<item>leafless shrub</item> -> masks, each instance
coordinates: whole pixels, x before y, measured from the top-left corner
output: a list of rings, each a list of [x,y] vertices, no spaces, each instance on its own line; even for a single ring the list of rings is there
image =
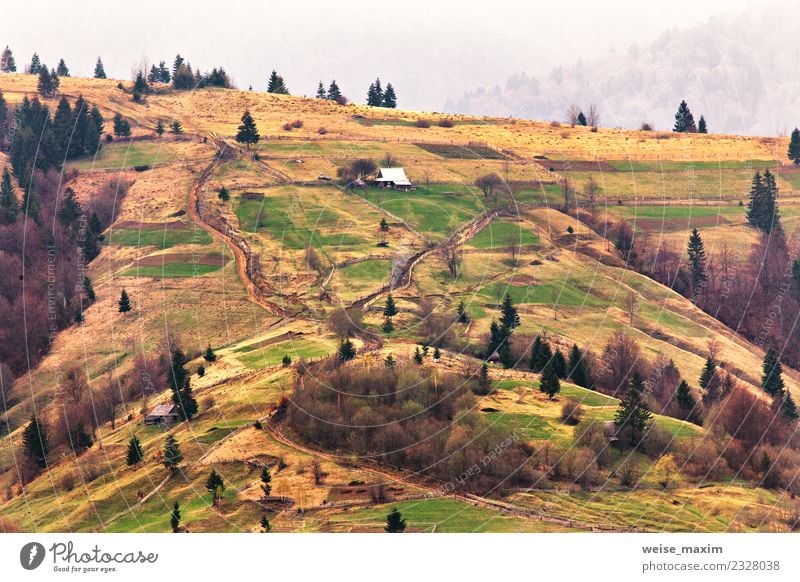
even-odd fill
[[[452,118],[440,118],[437,122],[437,126],[444,128],[450,128],[454,127],[455,123]]]
[[[302,120],[296,119],[298,120],[294,120],[291,124],[292,128],[299,129],[303,127],[304,123]]]
[[[215,400],[212,396],[208,396],[203,399],[202,403],[203,409],[207,411],[213,409],[216,403]]]
[[[321,463],[317,460],[313,460],[311,464],[312,475],[313,475],[315,485],[321,485],[323,481],[326,474],[322,469]]]
[[[420,118],[415,121],[414,126],[418,128],[429,128],[431,127],[431,123],[430,121],[426,119]]]
[[[570,425],[576,425],[580,423],[583,413],[583,408],[581,404],[578,400],[568,397],[562,406],[561,411],[561,418],[564,423]]]
[[[320,135],[324,135],[328,133],[328,130],[324,127],[319,127],[317,131],[318,134]]]

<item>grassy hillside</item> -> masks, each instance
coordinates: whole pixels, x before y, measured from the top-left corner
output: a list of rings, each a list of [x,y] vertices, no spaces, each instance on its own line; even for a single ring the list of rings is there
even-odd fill
[[[523,120],[451,116],[453,128],[436,124],[444,116],[236,90],[160,91],[138,104],[113,81],[64,78],[60,90],[71,99],[81,94],[99,105],[108,121],[118,111],[132,122],[134,139],[106,142],[97,156],[68,162],[68,182],[83,202],[111,179],[132,182],[89,270],[98,299],[84,312],[84,321],[58,334],[42,363],[17,381],[0,447],[0,514],[30,531],[169,531],[169,507],[178,499],[189,531],[256,531],[265,511],[277,531],[379,531],[390,508],[399,507],[413,531],[570,531],[596,528],[689,531],[785,530],[786,495],[737,480],[687,479],[667,492],[657,484],[653,459],[636,454],[644,478],[637,488],[623,489],[613,471],[626,459],[618,452],[609,465],[609,487],[587,492],[572,484],[510,493],[503,501],[433,493],[432,482],[295,441],[280,432],[256,427],[298,383],[297,369],[283,366],[283,359],[317,361],[334,353],[340,341],[330,317],[353,304],[363,309],[363,331],[355,340],[358,366],[378,363],[389,354],[402,359],[411,355],[432,315],[452,316],[462,300],[472,323],[454,326],[462,349],[448,348],[431,369],[462,372],[480,365],[475,357],[507,292],[520,309],[519,337],[545,332],[559,345],[588,347],[598,352],[613,333],[622,329],[639,342],[646,357],[667,356],[694,387],[712,341],[730,373],[757,392],[763,352],[671,290],[628,269],[610,244],[580,221],[559,211],[565,177],[579,192],[590,178],[598,184],[600,217],[611,222],[626,218],[641,236],[683,248],[689,230],[702,227],[709,255],[716,255],[724,243],[744,254],[755,240],[742,209],[753,168],[777,167],[787,229],[800,214],[800,174],[786,166],[786,139],[591,129]],[[183,345],[200,411],[195,420],[166,429],[143,425],[143,412],[170,397],[164,384],[148,397],[125,400],[111,423],[99,425],[94,446],[79,457],[60,450],[48,470],[23,487],[15,474],[22,429],[35,408],[54,418],[58,413],[57,386],[66,367],[77,364],[95,389],[109,376],[128,378],[137,352],[154,352],[167,338]],[[582,401],[587,419],[613,420],[619,400],[567,383],[552,402],[538,392],[539,374],[491,368],[495,392],[480,399],[477,410],[492,424],[538,448],[545,442],[568,450],[576,447],[574,429],[561,421],[561,407],[568,397]],[[379,162],[388,152],[418,186],[411,192],[356,187],[318,178],[363,157]],[[675,442],[694,443],[713,438],[701,427],[658,414],[655,421]],[[244,109],[252,112],[263,140],[250,151],[236,149],[232,138]],[[185,460],[179,475],[171,476],[157,458],[168,431],[180,441]],[[34,76],[1,75],[0,88],[11,105],[35,91]],[[382,333],[384,290],[399,273],[408,275],[393,293],[399,308],[394,333]],[[273,467],[272,494],[292,500],[285,508],[265,507],[258,492],[262,465]],[[227,486],[219,506],[211,509],[204,481],[212,467],[223,475]],[[473,183],[489,172],[501,175],[503,208]],[[147,458],[140,468],[125,466],[127,440],[139,436]],[[444,259],[451,241],[459,240],[459,270],[453,278]],[[155,135],[156,122],[182,122],[183,136]],[[132,298],[134,311],[120,315],[116,307],[123,286]],[[786,386],[799,399],[800,375],[785,369]],[[370,487],[381,482],[388,490],[386,499],[374,500]],[[204,363],[199,354],[210,344],[218,360]],[[632,318],[624,306],[628,295],[635,297],[637,311]],[[284,123],[301,119],[303,126],[286,132]],[[227,203],[216,194],[223,186],[231,192]],[[418,118],[432,121],[430,128],[416,127]],[[260,267],[250,274],[244,256]],[[313,477],[318,462],[324,478]],[[479,227],[461,231],[471,220]]]

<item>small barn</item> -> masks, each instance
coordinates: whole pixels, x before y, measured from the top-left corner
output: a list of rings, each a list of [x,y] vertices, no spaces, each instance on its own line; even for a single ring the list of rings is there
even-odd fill
[[[176,423],[179,419],[177,410],[174,404],[158,404],[145,416],[145,425],[155,425]]]
[[[378,187],[391,188],[398,190],[407,191],[414,190],[415,186],[410,181],[406,175],[403,168],[380,168],[375,183]]]

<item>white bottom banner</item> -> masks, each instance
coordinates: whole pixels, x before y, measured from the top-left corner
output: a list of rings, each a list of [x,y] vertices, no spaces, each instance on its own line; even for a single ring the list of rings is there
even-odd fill
[[[800,537],[788,534],[415,534],[272,534],[0,534],[0,570],[3,580],[99,580],[132,581],[194,578],[200,582],[240,575],[265,579],[291,579],[335,581],[386,580],[476,580],[499,579],[532,580],[550,577],[565,581],[590,579],[594,581],[663,580],[799,580]]]

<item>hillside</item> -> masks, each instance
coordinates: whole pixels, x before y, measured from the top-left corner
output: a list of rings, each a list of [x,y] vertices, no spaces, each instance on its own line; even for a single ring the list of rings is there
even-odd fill
[[[726,248],[745,261],[758,236],[745,222],[744,208],[754,168],[776,170],[785,231],[792,232],[800,212],[800,176],[786,158],[787,139],[597,129],[502,118],[433,115],[228,89],[177,91],[164,87],[137,103],[112,80],[63,78],[60,91],[71,100],[81,95],[100,106],[108,132],[115,112],[130,120],[133,136],[106,142],[96,156],[67,161],[64,181],[85,205],[107,184],[130,184],[88,270],[98,299],[83,311],[83,321],[58,333],[42,363],[16,379],[0,446],[0,515],[31,531],[168,531],[171,503],[181,500],[184,526],[191,531],[258,531],[260,517],[267,512],[274,531],[380,531],[389,508],[398,506],[414,531],[573,531],[578,530],[785,531],[793,505],[788,493],[763,486],[747,471],[683,473],[670,488],[660,487],[656,454],[613,449],[592,484],[538,478],[533,486],[493,492],[448,491],[436,479],[301,439],[281,419],[288,400],[305,385],[298,361],[321,366],[340,346],[341,329],[351,317],[358,356],[347,367],[378,365],[390,354],[406,367],[420,342],[442,339],[441,358],[422,365],[433,374],[476,372],[490,326],[506,293],[518,308],[521,324],[515,331],[516,370],[491,363],[492,393],[477,396],[472,413],[503,434],[514,434],[530,448],[529,468],[541,472],[541,450],[578,451],[574,427],[562,421],[562,407],[569,397],[582,403],[586,419],[612,422],[622,394],[604,394],[564,381],[556,400],[539,393],[540,375],[527,369],[528,340],[541,333],[566,352],[574,344],[599,356],[614,333],[623,332],[639,344],[644,360],[671,359],[700,399],[698,381],[711,345],[726,372],[760,400],[763,351],[672,289],[632,270],[582,212],[564,213],[563,179],[580,189],[592,178],[601,194],[595,222],[629,221],[646,248],[657,248],[662,241],[683,252],[691,228],[701,229],[712,261]],[[117,381],[132,387],[109,421],[98,424],[94,444],[79,456],[61,448],[42,474],[23,486],[16,475],[22,431],[35,409],[58,418],[61,376],[74,364],[84,370],[92,390]],[[144,425],[144,412],[171,399],[164,375],[147,391],[139,357],[163,353],[164,346],[182,346],[200,411],[192,420],[167,428]],[[389,154],[417,186],[412,192],[346,186],[337,179],[337,170],[365,157],[379,162]],[[655,423],[681,451],[730,444],[715,432],[669,415],[667,407],[653,410]],[[0,88],[10,106],[35,93],[34,76],[0,74]],[[185,458],[180,472],[172,477],[157,458],[168,433],[178,438]],[[255,118],[262,139],[250,149],[233,139],[245,109]],[[205,482],[212,467],[226,479],[220,503],[210,508]],[[142,466],[125,466],[126,444],[135,433],[147,456]],[[475,186],[476,178],[496,172],[505,182],[489,195]],[[393,332],[382,332],[388,291],[398,303]],[[262,466],[271,467],[273,504],[262,499],[259,475]],[[620,468],[634,462],[642,476],[633,488],[619,482]],[[800,374],[785,366],[787,391],[800,399]],[[157,121],[181,121],[183,133],[156,135]],[[134,302],[131,313],[117,313],[123,287]],[[461,300],[470,318],[469,326],[452,321]],[[448,251],[460,257],[456,277],[447,271]],[[204,362],[201,353],[211,345],[217,360]],[[382,498],[373,496],[377,484],[386,485]],[[223,186],[231,193],[227,202],[217,195]]]

